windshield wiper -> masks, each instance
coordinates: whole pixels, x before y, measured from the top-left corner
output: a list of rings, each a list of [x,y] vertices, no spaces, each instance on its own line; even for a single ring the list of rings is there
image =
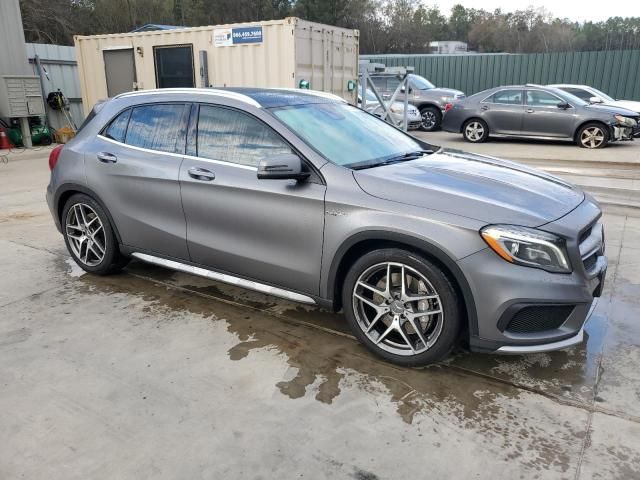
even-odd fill
[[[413,160],[422,157],[422,156],[434,153],[432,150],[418,150],[414,151],[408,152],[401,155],[391,157],[379,162],[357,166],[352,167],[352,169],[357,170],[372,168],[407,161]]]

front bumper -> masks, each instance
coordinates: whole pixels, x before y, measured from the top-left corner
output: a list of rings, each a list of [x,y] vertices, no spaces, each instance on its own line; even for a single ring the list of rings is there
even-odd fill
[[[571,337],[565,339],[552,342],[535,345],[510,345],[499,347],[494,353],[509,355],[527,354],[534,353],[540,353],[565,349],[582,343],[584,338],[584,328],[580,328],[577,334]],[[588,320],[593,312],[598,302],[597,297],[592,303],[584,323]]]
[[[572,274],[555,274],[538,269],[509,264],[488,248],[467,257],[458,262],[468,281],[475,300],[477,321],[470,325],[469,347],[475,351],[518,354],[563,349],[581,342],[583,326],[595,307],[595,300],[602,292],[608,265],[604,250],[596,244],[601,235],[596,234],[600,226],[597,220],[600,214],[599,208],[592,202],[588,200],[565,217],[540,228],[576,238],[578,232],[596,231],[579,244],[577,238],[566,243],[573,270]]]
[[[612,128],[612,137],[614,141],[632,141],[636,137],[640,137],[640,128],[638,127],[633,128],[614,125]]]

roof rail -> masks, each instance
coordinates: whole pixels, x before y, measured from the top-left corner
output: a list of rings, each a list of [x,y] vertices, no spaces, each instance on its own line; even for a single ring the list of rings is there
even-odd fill
[[[119,98],[142,95],[169,94],[175,93],[184,94],[192,93],[214,95],[237,100],[256,107],[261,108],[260,104],[249,96],[236,92],[210,88],[163,88],[157,89],[140,90],[122,93],[113,98]]]

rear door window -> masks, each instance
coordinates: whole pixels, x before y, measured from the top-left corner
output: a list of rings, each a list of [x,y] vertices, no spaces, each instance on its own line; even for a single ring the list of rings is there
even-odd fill
[[[106,137],[114,140],[120,142],[124,143],[126,133],[130,115],[131,113],[131,109],[127,109],[119,114],[109,125],[105,130],[103,134]]]
[[[248,166],[257,167],[262,158],[272,155],[293,152],[286,142],[268,126],[254,117],[238,111],[221,107],[206,105],[201,105],[199,113],[197,139],[197,155],[202,158],[223,161]]]
[[[489,97],[485,102],[500,104],[509,105],[521,105],[522,103],[523,94],[522,90],[502,90]]]
[[[154,105],[146,105],[133,108],[126,133],[126,144],[138,147],[170,153],[184,153],[186,132],[186,124],[189,108],[186,104],[156,104]]]

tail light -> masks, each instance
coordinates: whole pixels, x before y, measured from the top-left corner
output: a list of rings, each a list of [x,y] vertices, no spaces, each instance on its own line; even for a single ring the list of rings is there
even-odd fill
[[[51,152],[49,158],[49,167],[51,171],[54,169],[58,161],[61,152],[64,146],[63,144],[56,146]]]
[[[451,103],[447,103],[445,106],[445,113],[452,109],[453,108],[453,104]]]

